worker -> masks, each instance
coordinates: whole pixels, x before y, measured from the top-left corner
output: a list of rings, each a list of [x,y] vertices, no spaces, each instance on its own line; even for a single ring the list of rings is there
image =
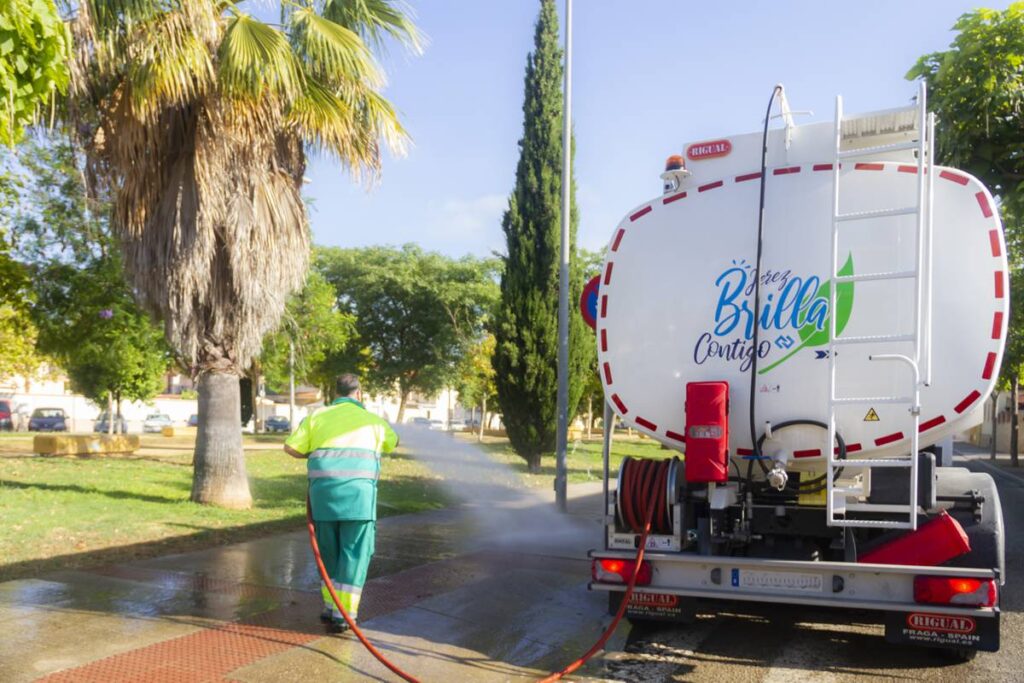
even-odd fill
[[[353,374],[342,374],[336,380],[338,399],[306,417],[285,443],[284,450],[293,457],[307,460],[309,483],[308,490],[316,538],[327,573],[346,612],[354,621],[358,614],[361,595],[374,549],[377,494],[381,454],[394,451],[398,443],[397,435],[387,422],[363,408],[359,379]],[[335,605],[326,586],[321,587],[325,608],[320,617],[331,633],[347,631],[348,625]]]

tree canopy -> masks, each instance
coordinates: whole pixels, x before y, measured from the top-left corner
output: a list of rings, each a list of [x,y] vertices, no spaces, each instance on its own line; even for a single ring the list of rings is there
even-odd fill
[[[497,295],[495,262],[468,257],[456,260],[406,244],[403,248],[377,247],[358,249],[323,248],[317,252],[317,266],[337,292],[339,309],[356,317],[358,336],[355,347],[368,349],[369,361],[365,379],[369,389],[385,393],[398,393],[400,400],[400,421],[410,392],[432,394],[456,380],[458,363],[468,346],[479,339]]]

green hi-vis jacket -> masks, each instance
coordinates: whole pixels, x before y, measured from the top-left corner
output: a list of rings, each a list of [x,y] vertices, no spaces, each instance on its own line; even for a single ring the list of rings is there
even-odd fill
[[[342,398],[306,417],[295,432],[286,440],[286,445],[303,454],[308,454],[307,467],[310,482],[309,491],[314,521],[335,521],[376,520],[377,484],[380,474],[380,458],[382,453],[392,452],[398,444],[398,436],[385,420],[367,411],[357,400]]]

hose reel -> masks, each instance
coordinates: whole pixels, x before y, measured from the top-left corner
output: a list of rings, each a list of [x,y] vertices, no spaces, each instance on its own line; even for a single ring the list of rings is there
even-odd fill
[[[682,464],[678,457],[658,460],[626,456],[622,461],[618,473],[616,504],[616,516],[619,527],[638,534],[643,532],[644,522],[648,506],[653,502],[655,507],[652,519],[650,533],[657,534],[673,534],[673,508],[677,503],[677,484]]]

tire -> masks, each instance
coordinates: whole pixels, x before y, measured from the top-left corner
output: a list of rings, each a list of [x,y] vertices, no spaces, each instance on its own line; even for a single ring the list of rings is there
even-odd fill
[[[1001,504],[996,484],[990,474],[974,472],[962,467],[937,468],[937,496],[964,495],[976,490],[984,499],[980,521],[968,510],[948,509],[949,514],[963,527],[968,536],[971,547],[970,552],[947,562],[946,566],[987,569],[998,568],[1000,576],[1000,583],[1005,583],[1005,534]],[[950,505],[941,500],[939,505]]]
[[[967,648],[937,648],[933,650],[936,655],[947,662],[958,663],[966,663],[974,660],[978,653],[978,650]]]

